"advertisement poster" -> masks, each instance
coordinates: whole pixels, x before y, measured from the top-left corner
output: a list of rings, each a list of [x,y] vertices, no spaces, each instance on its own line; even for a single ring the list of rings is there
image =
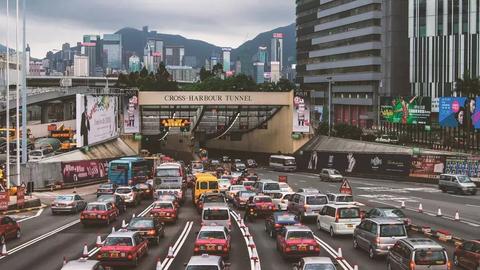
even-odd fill
[[[63,183],[73,183],[87,181],[95,180],[106,179],[108,175],[108,160],[87,160],[83,161],[67,162],[62,162],[61,164],[63,179]]]
[[[431,108],[431,97],[424,97],[416,96],[414,97],[381,97],[381,116],[382,120],[392,123],[411,124],[423,124],[421,125],[429,124],[430,120]]]
[[[470,110],[474,112],[473,113],[471,117],[472,119],[472,123],[475,129],[480,129],[480,97],[476,97],[475,101],[472,100],[474,99],[470,99]]]
[[[126,134],[139,133],[140,131],[140,113],[139,106],[138,97],[136,94],[135,96],[127,97],[124,98],[124,109],[123,107],[124,115],[124,133]]]
[[[410,174],[411,177],[425,178],[434,179],[438,179],[440,175],[444,172],[445,167],[446,157],[444,156],[430,155],[422,155],[420,156],[416,156],[412,157],[411,167]]]
[[[76,94],[76,127],[77,147],[81,147],[94,144],[100,142],[113,138],[119,135],[118,128],[118,97],[114,96],[97,96]]]
[[[472,113],[468,113],[470,105],[469,99],[468,101],[466,97],[441,97],[440,100],[438,119],[438,121],[442,127],[449,127],[454,128],[459,127],[463,127],[467,126],[468,118]]]
[[[305,133],[309,133],[310,129],[310,110],[309,105],[306,98],[298,96],[295,96],[294,99],[293,103],[294,107],[293,114],[293,132]]]
[[[8,206],[9,198],[8,192],[0,192],[0,211],[4,211],[8,210]]]
[[[318,122],[322,122],[323,120],[324,106],[322,105],[315,105],[314,108],[314,120]]]
[[[445,173],[452,174],[457,174],[466,175],[470,177],[474,181],[480,181],[480,170],[479,166],[480,162],[480,157],[476,156],[470,157],[447,157],[445,169]]]
[[[17,199],[17,203],[18,207],[23,208],[25,204],[25,187],[17,187],[17,193],[16,195]]]

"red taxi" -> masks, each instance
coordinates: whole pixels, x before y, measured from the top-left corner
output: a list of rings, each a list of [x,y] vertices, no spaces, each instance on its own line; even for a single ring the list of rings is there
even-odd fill
[[[217,255],[228,259],[231,245],[231,239],[229,231],[223,226],[203,226],[198,233],[197,237],[195,241],[194,252],[197,255],[202,254]]]
[[[252,203],[255,204],[255,209],[257,217],[258,216],[268,216],[272,214],[276,209],[272,199],[271,197],[264,195],[258,195],[254,197]]]
[[[0,216],[0,247],[1,249],[1,245],[5,244],[7,239],[21,238],[21,231],[19,226],[17,222],[10,217],[6,216]]]
[[[103,266],[115,266],[130,265],[137,266],[140,258],[148,253],[148,241],[141,236],[139,232],[125,231],[119,231],[109,235],[100,249],[97,254],[97,259],[101,261]]]
[[[237,193],[234,197],[233,204],[233,206],[239,209],[247,207],[246,206],[247,202],[250,197],[252,197],[256,196],[256,194],[255,192],[246,190],[247,191],[241,191]]]
[[[91,224],[103,224],[108,225],[117,218],[119,214],[119,210],[110,202],[95,202],[91,203],[88,203],[86,207],[82,212],[80,216],[81,223],[85,226]]]
[[[178,199],[179,198],[174,195],[170,194],[162,194],[164,195],[160,195],[157,197],[157,201],[170,201],[174,204],[178,211],[179,210],[180,204],[180,203]]]
[[[246,189],[247,190],[251,191],[254,190],[254,186],[255,182],[253,181],[243,181],[242,184]]]
[[[285,226],[278,232],[277,237],[277,250],[281,252],[282,256],[286,258],[299,258],[311,256],[319,256],[320,252],[320,245],[316,242],[312,230],[306,226],[301,225],[299,226]]]
[[[167,222],[175,223],[178,219],[177,208],[172,201],[156,201],[153,206],[152,210],[150,212],[150,216],[155,218],[162,222],[168,223]]]

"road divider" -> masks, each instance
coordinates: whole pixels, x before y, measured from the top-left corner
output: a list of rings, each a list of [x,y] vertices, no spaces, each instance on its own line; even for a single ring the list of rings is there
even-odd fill
[[[173,246],[170,246],[168,251],[167,256],[162,262],[158,261],[157,264],[156,269],[159,270],[165,270],[169,269],[169,268],[175,259],[185,242],[193,226],[193,221],[188,221],[185,225],[185,226],[182,232]]]
[[[230,211],[231,215],[233,219],[239,228],[242,234],[248,250],[250,261],[250,269],[253,270],[261,270],[261,265],[260,258],[258,254],[258,251],[254,242],[253,237],[249,231],[248,226],[245,225],[244,221],[239,214],[234,211]]]
[[[343,256],[341,248],[339,248],[337,252],[335,249],[318,237],[319,236],[314,235],[315,239],[320,246],[327,252],[328,252],[331,257],[337,261],[338,265],[339,265],[345,270],[352,270],[354,269],[346,260]]]

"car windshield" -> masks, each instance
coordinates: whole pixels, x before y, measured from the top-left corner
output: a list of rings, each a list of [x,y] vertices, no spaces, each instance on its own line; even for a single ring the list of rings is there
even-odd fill
[[[220,231],[200,231],[198,237],[198,239],[202,240],[219,239],[225,239],[225,235],[224,232]]]
[[[406,236],[406,234],[405,227],[402,225],[404,224],[384,224],[380,226],[380,237],[399,237]]]
[[[179,169],[175,169],[171,168],[173,169],[158,169],[156,173],[156,176],[159,177],[178,177],[180,176],[180,172]]]
[[[446,260],[445,251],[441,250],[421,249],[423,250],[417,250],[415,253],[415,264],[420,265],[442,265],[446,264]]]
[[[156,203],[154,207],[156,209],[173,209],[173,205],[170,203]]]
[[[205,203],[214,202],[223,202],[221,203],[225,202],[225,200],[223,196],[221,195],[209,195],[211,196],[206,196],[204,197],[204,201]]]
[[[186,270],[219,270],[220,268],[218,266],[214,265],[190,265],[188,266],[187,266]]]
[[[328,203],[328,200],[326,196],[307,196],[306,201],[307,204],[310,205],[323,205]]]
[[[229,218],[229,214],[228,210],[224,209],[206,209],[205,211],[204,209],[203,218],[205,220],[228,220]]]
[[[246,167],[246,165],[242,163],[238,163],[234,166],[237,168],[241,169],[245,169]]]
[[[102,202],[111,202],[115,201],[114,196],[112,195],[102,195],[98,197],[97,200],[97,201]]]
[[[103,184],[99,186],[99,188],[104,189],[111,189],[114,187],[110,184]]]
[[[257,203],[271,203],[272,201],[271,197],[257,197],[253,200]]]
[[[171,201],[173,201],[177,198],[173,195],[161,195],[157,198],[160,200]]]
[[[118,188],[116,191],[116,193],[123,194],[127,194],[132,192],[133,191],[129,188]]]
[[[74,196],[62,195],[61,196],[57,196],[56,200],[59,201],[72,201],[74,200]]]
[[[87,211],[106,211],[106,206],[102,204],[88,204],[86,208]]]
[[[297,220],[296,216],[292,215],[280,215],[278,216],[277,217],[277,222],[281,223],[290,222],[288,223],[292,222],[296,222]]]
[[[278,183],[266,183],[264,186],[264,190],[280,190],[280,187]]]
[[[342,208],[338,209],[340,219],[341,218],[345,218],[349,219],[354,218],[360,218],[360,210],[357,208]]]
[[[353,202],[353,196],[341,195],[336,197],[336,202]]]
[[[209,189],[218,189],[218,180],[214,180],[216,181],[210,181],[208,182],[209,186]]]
[[[272,196],[274,199],[281,199],[283,196],[283,194],[281,193],[273,193]]]
[[[235,191],[240,190],[245,190],[245,187],[242,185],[233,185],[235,186],[231,186],[231,190]]]
[[[401,210],[397,209],[384,209],[383,212],[385,216],[385,217],[394,218],[405,218],[405,215]]]
[[[219,185],[226,185],[230,184],[230,180],[226,179],[221,179],[219,180],[218,181]]]
[[[254,192],[240,192],[242,193],[238,193],[240,194],[239,197],[244,198],[249,198],[256,195]]]
[[[311,263],[309,264],[305,264],[303,270],[336,270],[335,266],[332,264],[323,264]]]
[[[303,239],[314,239],[313,233],[310,231],[293,231],[288,233],[287,238],[288,240]]]
[[[133,246],[133,243],[131,238],[129,237],[107,237],[104,244],[106,246]]]
[[[472,182],[470,178],[467,176],[457,176],[458,181],[461,183],[468,183]]]
[[[129,227],[134,228],[150,228],[154,227],[154,221],[150,219],[135,219],[130,221]]]
[[[30,156],[36,156],[37,157],[42,156],[43,152],[42,154],[42,151],[38,151],[34,150],[36,151],[31,151],[30,154]]]
[[[295,159],[287,159],[284,161],[284,165],[287,166],[295,165],[296,164]]]
[[[145,184],[137,184],[135,187],[138,189],[149,189],[149,186]]]

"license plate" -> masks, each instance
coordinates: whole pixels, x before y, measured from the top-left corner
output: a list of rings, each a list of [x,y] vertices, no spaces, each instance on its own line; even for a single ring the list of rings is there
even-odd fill
[[[119,253],[117,252],[112,252],[114,253],[110,253],[110,257],[114,258],[118,258],[119,257]]]
[[[301,251],[306,251],[307,248],[304,246],[300,246],[299,249]]]
[[[353,228],[353,224],[348,224],[347,227],[349,228]]]
[[[207,246],[207,250],[210,251],[211,251],[215,250],[215,246]]]

